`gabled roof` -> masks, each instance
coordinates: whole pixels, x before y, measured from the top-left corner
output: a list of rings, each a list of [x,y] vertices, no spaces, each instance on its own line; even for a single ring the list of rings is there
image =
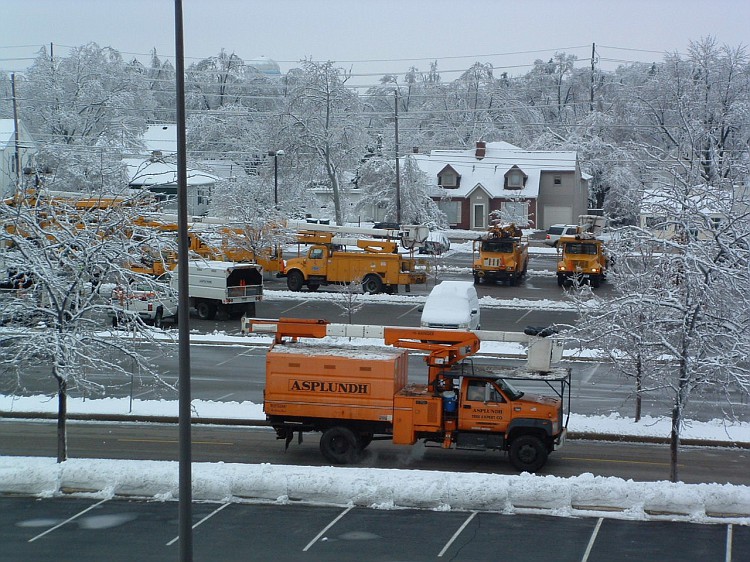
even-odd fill
[[[437,190],[437,176],[448,164],[461,176],[460,188],[447,190],[452,196],[465,197],[479,184],[494,197],[511,197],[538,198],[540,179],[542,171],[575,172],[577,164],[577,156],[575,151],[527,151],[506,142],[487,142],[484,159],[476,159],[476,148],[457,150],[434,150],[429,154],[415,154],[409,155],[428,176],[432,186]],[[504,175],[515,165],[529,176],[524,189],[504,190]]]
[[[135,158],[123,159],[126,165],[129,179],[129,185],[134,186],[148,187],[155,186],[172,186],[177,184],[177,165],[173,163],[167,162],[160,160],[154,161]],[[214,184],[221,178],[208,173],[192,169],[187,169],[187,182],[188,186],[196,186]]]
[[[0,148],[15,145],[15,125],[13,119],[0,119]],[[19,120],[19,129],[21,140],[21,148],[35,148],[33,142],[30,138],[23,124]]]
[[[154,151],[160,151],[165,154],[177,154],[177,124],[154,124],[148,126],[147,130],[143,135],[142,139],[146,149],[146,153],[150,154]]]

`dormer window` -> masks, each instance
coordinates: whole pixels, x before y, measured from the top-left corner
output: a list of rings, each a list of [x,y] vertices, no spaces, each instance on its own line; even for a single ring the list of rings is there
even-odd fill
[[[526,181],[528,177],[521,169],[514,165],[505,175],[505,180],[504,189],[517,189],[519,190],[524,188]]]
[[[448,189],[457,189],[460,185],[460,175],[449,165],[442,169],[438,174],[438,186]]]

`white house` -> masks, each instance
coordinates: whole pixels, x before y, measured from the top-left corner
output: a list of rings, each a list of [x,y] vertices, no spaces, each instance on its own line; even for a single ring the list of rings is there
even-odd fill
[[[0,119],[0,198],[13,197],[19,176],[23,177],[24,170],[34,170],[34,158],[37,151],[36,145],[23,124],[19,121],[18,134],[18,152],[20,164],[20,170],[17,169],[16,150],[16,131],[13,119]]]
[[[483,230],[488,226],[490,213],[497,210],[520,225],[541,229],[557,223],[577,223],[578,216],[587,213],[589,189],[588,184],[589,176],[581,172],[576,151],[527,151],[506,142],[490,142],[478,141],[474,149],[452,150],[434,150],[427,154],[417,153],[410,155],[428,176],[431,183],[430,194],[447,216],[453,228]]]

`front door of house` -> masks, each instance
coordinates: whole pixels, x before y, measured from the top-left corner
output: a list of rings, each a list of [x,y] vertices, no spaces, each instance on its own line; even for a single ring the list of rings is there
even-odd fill
[[[485,204],[474,204],[473,211],[473,223],[472,228],[477,229],[482,229],[486,228],[485,215]]]

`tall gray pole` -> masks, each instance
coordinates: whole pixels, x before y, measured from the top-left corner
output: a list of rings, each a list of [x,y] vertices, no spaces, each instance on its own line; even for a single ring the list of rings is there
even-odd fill
[[[16,171],[16,191],[15,196],[20,195],[22,184],[21,180],[22,174],[20,167],[21,165],[19,131],[19,124],[17,110],[17,104],[15,82],[15,73],[11,73],[12,102],[13,106],[14,134],[14,141],[15,145],[14,150],[15,165]],[[1,192],[0,195],[4,195]]]
[[[396,193],[396,222],[401,226],[401,206],[400,183],[400,173],[399,150],[399,136],[398,113],[398,107],[399,103],[398,96],[398,91],[396,88],[395,93],[395,118],[394,122],[395,126],[395,156],[396,160],[395,164],[396,176],[396,181],[395,185]]]
[[[595,47],[595,43],[592,43],[591,66],[590,94],[590,111],[593,112],[594,110],[594,94],[595,72],[595,58],[596,54]]]
[[[176,98],[177,146],[177,163],[178,243],[178,323],[179,413],[178,417],[179,431],[179,561],[184,562],[193,562],[192,516],[191,424],[190,338],[189,309],[187,186],[186,145],[186,132],[184,68],[183,23],[182,0],[175,0]]]

